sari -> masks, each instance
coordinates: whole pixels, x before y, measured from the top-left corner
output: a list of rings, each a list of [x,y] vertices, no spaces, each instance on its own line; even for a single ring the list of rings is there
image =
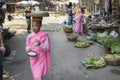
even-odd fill
[[[81,14],[77,17],[75,28],[75,32],[78,33],[79,33],[83,32],[83,24],[82,19],[84,16],[85,15]]]
[[[34,51],[38,54],[37,55],[36,57],[30,57],[30,65],[31,69],[34,79],[35,80],[41,80],[42,76],[47,75],[49,73],[50,65],[50,39],[47,33],[43,31],[38,31],[40,32],[34,33],[34,32],[28,35],[27,39],[26,40],[26,51],[31,51],[29,50]],[[38,46],[36,46],[34,45],[36,41],[39,41],[41,44]]]

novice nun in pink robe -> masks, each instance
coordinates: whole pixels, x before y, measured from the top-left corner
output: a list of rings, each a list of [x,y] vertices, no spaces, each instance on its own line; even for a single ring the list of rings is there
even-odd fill
[[[81,9],[81,12],[78,16],[76,22],[75,29],[75,33],[81,34],[83,31],[83,27],[82,18],[85,17],[84,14],[84,9]]]
[[[33,21],[32,23],[32,27],[34,32],[28,35],[27,39],[26,40],[26,51],[34,51],[38,54],[37,55],[36,57],[30,57],[30,65],[31,69],[34,79],[35,80],[42,80],[42,76],[46,75],[47,74],[48,74],[50,67],[50,40],[48,34],[45,32],[40,30],[40,29],[42,22],[43,21],[39,22]]]

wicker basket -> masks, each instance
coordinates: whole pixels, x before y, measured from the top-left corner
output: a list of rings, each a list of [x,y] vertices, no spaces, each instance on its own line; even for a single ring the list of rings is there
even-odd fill
[[[68,41],[74,42],[73,41],[77,40],[77,37],[73,38],[68,38],[67,37]]]
[[[90,44],[93,44],[95,42],[91,41],[86,41]]]
[[[27,16],[38,17],[48,17],[49,15],[49,13],[45,11],[33,11],[35,12],[28,13]]]
[[[66,36],[69,42],[70,40],[72,42],[77,40],[78,36],[78,35],[74,33],[70,33],[66,35]]]
[[[105,59],[105,60],[108,65],[119,66],[120,64],[120,60],[111,60]]]
[[[80,41],[76,41],[76,42],[74,42],[74,47],[79,48],[86,48],[90,46],[89,42],[88,45],[83,46],[79,46],[75,45],[75,43]]]
[[[74,47],[79,48],[86,48],[90,46],[91,45],[82,46],[78,46],[74,45]]]
[[[71,41],[72,42],[77,40],[78,36],[71,38],[67,37],[68,41]]]
[[[84,63],[84,60],[82,60],[82,62],[83,66],[87,69],[97,69],[105,67],[106,65],[105,61],[104,60],[104,65],[102,66],[98,66],[88,65]]]
[[[73,31],[73,29],[71,28],[63,28],[64,32],[67,33],[72,33]]]
[[[101,67],[91,66],[86,66],[86,65],[82,63],[85,68],[88,69],[96,69],[103,68],[107,65],[105,63],[105,65]]]
[[[109,59],[105,58],[105,55],[103,58],[108,65],[117,66],[119,66],[120,64],[120,59]]]

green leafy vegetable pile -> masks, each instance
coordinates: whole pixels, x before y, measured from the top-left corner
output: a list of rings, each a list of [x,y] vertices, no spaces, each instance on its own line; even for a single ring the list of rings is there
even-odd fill
[[[115,59],[120,60],[120,54],[108,54],[104,56],[104,59],[113,60],[117,60]]]
[[[84,60],[82,60],[83,65],[87,68],[100,68],[105,66],[106,65],[105,61],[100,59],[94,58],[87,58]]]
[[[90,45],[89,42],[85,41],[76,41],[74,44],[75,47],[82,47],[80,48],[84,47],[88,47]]]
[[[69,38],[77,38],[78,36],[78,35],[74,33],[71,33],[66,35],[68,39]]]
[[[96,35],[93,36],[93,40],[94,40],[100,43],[104,46],[106,46],[104,47],[111,50],[111,53],[119,53],[120,55],[120,37],[115,37],[108,34],[108,32],[103,32],[105,33],[100,33]]]

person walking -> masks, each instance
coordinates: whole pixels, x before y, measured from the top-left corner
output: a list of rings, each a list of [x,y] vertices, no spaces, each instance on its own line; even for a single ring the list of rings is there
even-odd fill
[[[85,13],[84,9],[81,9],[81,12],[77,18],[75,28],[75,33],[81,34],[83,31],[83,17],[85,17],[84,14]]]
[[[72,3],[70,1],[69,4],[67,8],[68,20],[68,25],[72,25],[73,18],[72,9]]]
[[[29,13],[31,13],[31,9],[30,5],[27,5],[25,11],[26,18],[27,24],[27,32],[30,33],[31,29],[31,17],[26,15]]]
[[[49,35],[45,32],[41,30],[42,24],[42,17],[32,17],[32,26],[33,32],[29,34],[27,38],[26,39],[26,52],[28,52],[33,51],[37,53],[37,56],[35,57],[30,57],[30,65],[31,69],[34,79],[35,80],[42,80],[42,78],[43,76],[48,74],[49,73],[50,65],[50,40]]]

